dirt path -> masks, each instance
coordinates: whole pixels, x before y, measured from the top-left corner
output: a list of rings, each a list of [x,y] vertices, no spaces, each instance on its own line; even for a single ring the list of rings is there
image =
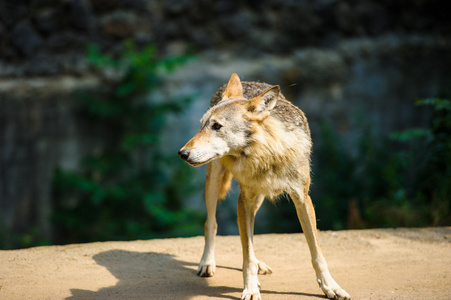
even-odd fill
[[[203,299],[239,299],[242,290],[241,249],[238,236],[218,237],[216,247],[217,267],[215,278],[198,278],[195,273],[203,246],[203,237],[126,242],[112,242],[43,247],[22,250],[0,251],[0,299]],[[350,293],[353,299],[451,299],[451,227],[438,228],[320,232],[319,238],[331,271],[338,283]],[[316,283],[305,239],[301,234],[259,235],[254,238],[258,258],[264,261],[273,268],[274,274],[259,277],[262,287],[262,299],[325,299]]]

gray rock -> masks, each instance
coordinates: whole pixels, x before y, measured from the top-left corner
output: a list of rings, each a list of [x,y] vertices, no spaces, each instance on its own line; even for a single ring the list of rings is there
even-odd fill
[[[186,12],[189,8],[191,4],[192,6],[192,1],[188,0],[167,0],[165,2],[167,10],[170,14],[180,14]]]
[[[39,54],[35,55],[30,59],[26,62],[25,66],[28,72],[27,73],[33,76],[40,76],[44,75],[47,76],[52,75],[56,75],[61,69],[59,66],[58,59],[51,55],[39,53]]]
[[[249,32],[249,30],[252,26],[252,21],[250,15],[243,12],[235,13],[221,17],[218,21],[221,26],[226,37],[235,39],[242,38],[246,38]]]
[[[122,8],[141,10],[145,10],[147,9],[145,0],[125,0],[121,1]]]
[[[136,21],[136,17],[132,14],[124,12],[119,12],[106,16],[102,18],[102,27],[104,31],[107,35],[119,38],[124,38],[132,36],[135,30]]]
[[[29,21],[23,21],[16,25],[11,32],[10,37],[11,43],[19,50],[21,54],[25,56],[30,57],[42,46],[42,40],[39,35],[31,25]]]
[[[47,8],[59,6],[66,0],[32,0],[31,3],[31,7],[36,8]]]
[[[89,5],[84,1],[78,0],[74,0],[69,3],[71,4],[70,5],[71,23],[74,28],[85,31],[90,29],[93,23],[93,16],[90,9]]]
[[[43,33],[47,34],[58,31],[64,28],[67,21],[64,14],[64,10],[60,7],[55,7],[53,8],[45,8],[37,10],[34,15],[34,22],[36,25],[38,30]]]
[[[28,11],[28,10],[27,6],[22,3],[18,3],[16,1],[0,0],[0,21],[2,21],[7,27],[11,27],[12,26],[19,20],[25,17]]]
[[[120,0],[90,0],[91,8],[92,6],[93,11],[97,13],[101,13],[101,14],[113,11],[119,6]]]
[[[85,43],[82,37],[72,32],[68,31],[57,31],[48,38],[46,43],[49,48],[60,51],[66,49],[66,50],[70,49],[74,50],[74,48],[79,50],[83,49],[84,43]]]

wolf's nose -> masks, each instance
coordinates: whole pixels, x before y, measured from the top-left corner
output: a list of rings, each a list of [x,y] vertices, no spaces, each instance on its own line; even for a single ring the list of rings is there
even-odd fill
[[[184,160],[187,160],[189,156],[190,152],[189,150],[185,149],[184,150],[180,150],[178,153],[179,157]]]

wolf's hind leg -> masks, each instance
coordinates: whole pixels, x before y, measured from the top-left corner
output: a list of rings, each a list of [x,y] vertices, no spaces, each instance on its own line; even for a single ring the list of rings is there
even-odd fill
[[[316,218],[313,205],[310,197],[308,194],[308,186],[303,192],[290,194],[291,197],[295,205],[299,219],[311,253],[312,263],[316,273],[318,284],[328,298],[343,300],[351,298],[345,290],[340,287],[332,277],[330,273],[325,259],[320,248],[317,235]]]
[[[214,161],[208,164],[207,169],[205,191],[205,198],[207,210],[207,219],[205,223],[205,243],[204,250],[201,261],[198,268],[197,274],[202,277],[210,277],[214,275],[215,271],[215,265],[214,242],[217,231],[216,210],[218,200],[225,197],[231,185],[231,174],[225,170],[225,169],[219,161]]]

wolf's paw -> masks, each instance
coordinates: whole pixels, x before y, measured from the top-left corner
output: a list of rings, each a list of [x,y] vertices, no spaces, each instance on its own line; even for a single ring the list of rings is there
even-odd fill
[[[256,291],[252,292],[251,292],[246,289],[245,289],[242,294],[241,300],[261,300],[261,296],[259,290],[257,289]]]
[[[261,261],[259,261],[258,264],[258,274],[262,274],[266,275],[267,274],[271,274],[272,272],[272,268],[268,266],[268,265]]]
[[[320,287],[328,298],[330,299],[345,300],[349,300],[351,299],[350,295],[335,282],[335,280],[330,277],[329,279],[323,278],[324,279],[318,278],[317,280]]]
[[[210,277],[214,276],[215,272],[215,262],[205,263],[201,262],[199,265],[197,272],[197,275],[201,277]]]

